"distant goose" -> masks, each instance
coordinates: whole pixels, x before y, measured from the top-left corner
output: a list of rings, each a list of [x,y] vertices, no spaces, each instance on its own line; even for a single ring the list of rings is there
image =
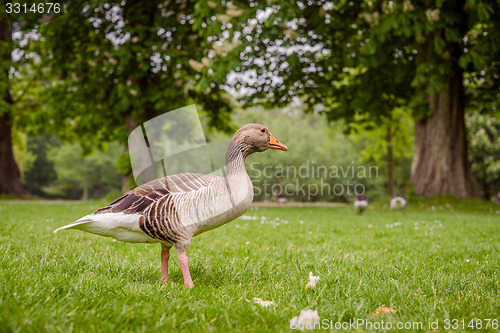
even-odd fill
[[[366,196],[362,195],[358,195],[354,201],[354,208],[356,213],[361,215],[362,214],[367,210],[368,204],[368,200]]]
[[[401,210],[402,216],[405,213],[407,205],[407,201],[404,196],[401,195],[397,195],[391,199],[390,204],[391,215],[392,215],[394,210]]]
[[[282,188],[278,185],[280,185],[278,181],[275,181],[273,191],[273,199],[275,203],[283,203],[283,204],[288,202],[288,200],[285,194],[281,193],[280,189]]]
[[[253,200],[253,187],[245,168],[245,158],[255,152],[262,152],[268,149],[288,150],[286,146],[275,139],[265,126],[257,124],[248,124],[239,129],[232,139],[226,152],[226,177],[189,173],[178,174],[153,180],[126,193],[105,207],[74,222],[57,229],[54,233],[64,229],[77,229],[131,243],[161,243],[161,280],[168,281],[168,269],[169,251],[174,245],[184,278],[185,287],[194,287],[189,270],[187,252],[192,237],[230,222],[244,213],[250,206]]]

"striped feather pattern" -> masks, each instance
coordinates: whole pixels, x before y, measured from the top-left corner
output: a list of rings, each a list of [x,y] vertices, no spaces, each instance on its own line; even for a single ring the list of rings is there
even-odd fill
[[[184,173],[161,178],[147,183],[136,188],[123,195],[105,207],[98,210],[93,214],[120,213],[130,214],[139,213],[142,215],[139,221],[139,225],[142,231],[150,237],[167,243],[174,244],[189,237],[184,231],[184,228],[180,222],[174,203],[174,197],[197,191],[204,187],[206,187],[216,178],[220,178],[215,176],[191,173]]]

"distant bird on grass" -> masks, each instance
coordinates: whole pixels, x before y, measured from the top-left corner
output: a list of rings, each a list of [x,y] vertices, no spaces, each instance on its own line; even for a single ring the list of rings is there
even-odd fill
[[[356,213],[360,215],[362,214],[367,210],[368,206],[368,199],[366,196],[362,195],[358,195],[354,201],[354,208]]]
[[[273,199],[275,203],[278,203],[283,204],[288,202],[288,200],[285,194],[283,193],[281,193],[281,189],[280,185],[278,181],[275,181],[273,191]]]
[[[285,145],[276,140],[265,126],[257,124],[248,124],[239,129],[232,139],[226,152],[226,177],[193,173],[182,173],[153,180],[126,193],[105,207],[74,222],[57,229],[54,233],[66,229],[77,229],[131,243],[161,243],[161,280],[168,281],[168,264],[171,246],[175,247],[183,274],[185,287],[194,287],[188,265],[187,250],[193,237],[231,221],[243,214],[250,206],[253,200],[253,186],[245,168],[245,158],[254,152],[262,152],[268,149],[287,150]]]
[[[397,195],[391,199],[390,204],[391,216],[393,215],[393,211],[396,210],[401,210],[402,215],[404,215],[406,210],[407,205],[407,201],[404,196],[400,195]]]

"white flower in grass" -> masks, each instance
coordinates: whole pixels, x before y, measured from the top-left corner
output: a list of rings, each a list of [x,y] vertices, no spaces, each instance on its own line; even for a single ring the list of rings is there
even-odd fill
[[[300,313],[298,317],[293,317],[290,321],[290,328],[293,329],[298,329],[302,330],[307,329],[315,329],[315,325],[319,327],[320,319],[319,315],[317,311],[318,310],[305,309],[300,311]]]
[[[314,289],[316,285],[316,284],[320,279],[320,277],[318,276],[314,276],[312,272],[309,272],[309,276],[308,283],[305,288],[307,289],[309,288]]]
[[[275,306],[277,304],[273,301],[262,300],[261,298],[253,298],[254,303],[255,303],[263,307]]]

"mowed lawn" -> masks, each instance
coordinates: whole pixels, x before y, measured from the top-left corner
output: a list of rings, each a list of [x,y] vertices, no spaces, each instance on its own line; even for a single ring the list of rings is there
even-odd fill
[[[253,207],[241,218],[193,239],[188,254],[195,287],[191,290],[184,288],[182,274],[173,248],[170,263],[170,284],[160,283],[160,245],[129,244],[75,230],[64,231],[54,235],[53,230],[99,208],[104,202],[77,203],[23,202],[0,202],[0,332],[94,332],[248,331],[261,332],[290,331],[289,320],[306,308],[317,310],[321,319],[339,325],[362,319],[371,322],[422,323],[422,330],[415,326],[412,331],[429,331],[428,323],[438,321],[438,331],[445,331],[445,320],[463,319],[466,327],[472,320],[500,319],[500,206],[484,202],[441,199],[411,203],[406,215],[395,214],[392,218],[385,203],[374,204],[365,216],[356,216],[351,207]],[[381,306],[397,309],[395,316],[381,318],[372,315]],[[310,270],[321,278],[314,290],[304,290]],[[277,302],[275,307],[263,308],[252,301],[254,297]],[[372,331],[362,326],[358,331]]]

